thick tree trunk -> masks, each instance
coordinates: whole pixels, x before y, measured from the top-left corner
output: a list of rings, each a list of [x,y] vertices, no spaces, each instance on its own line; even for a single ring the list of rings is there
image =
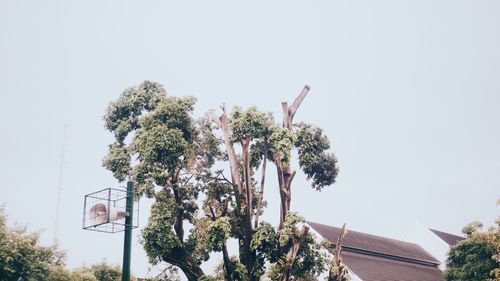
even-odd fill
[[[252,220],[252,211],[253,213],[252,205],[253,197],[251,181],[251,173],[249,156],[250,152],[250,144],[251,138],[248,136],[241,140],[242,148],[242,162],[244,179],[245,195],[245,218],[244,223],[245,227],[244,244],[244,255],[245,257],[243,261],[248,271],[248,281],[256,280],[255,279],[252,274],[256,256],[255,252],[250,249],[250,246],[253,235]]]
[[[181,247],[173,249],[170,255],[166,255],[161,258],[166,262],[176,266],[180,268],[184,274],[185,274],[189,281],[197,281],[201,276],[205,275],[201,268],[191,256],[189,252],[187,252],[185,248]]]
[[[175,200],[178,207],[178,210],[176,215],[176,219],[174,225],[174,229],[179,240],[182,241],[184,240],[183,217],[183,213],[184,211],[182,207],[182,196],[183,198],[182,192],[179,191],[176,185],[178,181],[178,172],[176,175],[172,174],[171,179],[167,180],[167,181],[166,185],[172,188],[174,195]]]
[[[244,229],[239,238],[240,242],[240,261],[247,268],[249,281],[255,280],[252,274],[252,271],[255,259],[255,252],[250,250],[250,245],[253,233],[252,224],[252,212],[250,182],[250,177],[248,153],[248,146],[246,149],[246,154],[244,151],[243,156],[247,158],[244,161],[243,166],[245,179],[245,187],[241,182],[238,170],[238,163],[236,153],[232,142],[228,125],[227,115],[225,105],[222,106],[223,113],[219,119],[224,138],[225,145],[228,156],[233,187],[235,194],[238,212],[242,222]],[[241,141],[243,145],[249,145],[250,139]],[[244,213],[240,213],[242,209],[245,209]]]

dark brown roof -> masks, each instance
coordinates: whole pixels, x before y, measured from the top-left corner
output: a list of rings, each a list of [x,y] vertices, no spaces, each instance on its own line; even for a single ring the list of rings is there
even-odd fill
[[[460,241],[466,239],[463,237],[451,234],[436,230],[432,229],[429,229],[441,239],[449,245],[452,246],[456,244]]]
[[[416,244],[388,238],[373,235],[350,230],[348,230],[347,234],[341,242],[345,252],[348,248],[352,251],[371,253],[374,255],[393,257],[397,259],[404,260],[408,259],[416,262],[434,265],[439,265],[440,262],[421,247]],[[324,238],[331,242],[333,244],[335,244],[341,229],[336,227],[321,224],[307,221],[307,223]]]
[[[359,253],[352,253],[345,250],[342,254],[343,261],[349,268],[355,274],[364,281],[444,281],[442,273],[437,267],[423,265],[401,261],[394,260],[371,256]]]

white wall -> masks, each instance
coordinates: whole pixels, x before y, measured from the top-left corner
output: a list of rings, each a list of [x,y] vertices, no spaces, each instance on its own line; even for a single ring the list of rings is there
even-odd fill
[[[445,262],[450,246],[441,239],[421,223],[415,222],[407,232],[402,238],[403,241],[405,241],[418,244],[425,250],[441,262],[439,268],[443,271],[446,267]]]

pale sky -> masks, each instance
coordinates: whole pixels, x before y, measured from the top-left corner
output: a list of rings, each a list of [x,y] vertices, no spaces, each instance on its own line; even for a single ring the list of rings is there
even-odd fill
[[[500,194],[500,1],[435,1],[255,1],[243,3],[234,1],[36,1],[1,0],[0,5],[0,90],[2,109],[0,113],[0,146],[3,150],[0,159],[0,204],[4,204],[10,223],[28,224],[31,230],[42,230],[42,242],[47,244],[53,241],[57,193],[64,126],[68,125],[63,166],[62,197],[58,235],[61,248],[66,250],[69,268],[106,260],[111,263],[121,263],[123,234],[105,234],[81,230],[83,195],[105,187],[115,187],[119,184],[100,164],[113,137],[104,129],[102,117],[109,102],[117,98],[125,88],[147,79],[161,82],[172,96],[197,96],[196,116],[223,103],[245,106],[255,105],[264,110],[274,112],[277,120],[281,119],[280,101],[292,101],[306,83],[311,85],[311,91],[294,120],[314,123],[323,128],[330,139],[341,169],[337,184],[320,192],[313,191],[299,172],[295,180],[292,208],[309,220],[338,226],[345,222],[350,229],[399,239],[415,220],[436,229],[458,234],[463,226],[476,219],[490,226],[500,213],[495,204]],[[146,256],[135,238],[133,251],[132,270],[137,276],[145,276],[148,267]],[[273,223],[277,216],[277,192],[269,185],[267,219]],[[140,226],[146,225],[149,201],[142,199]]]

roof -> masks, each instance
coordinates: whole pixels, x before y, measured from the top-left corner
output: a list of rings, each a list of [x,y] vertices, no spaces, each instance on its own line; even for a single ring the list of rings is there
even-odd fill
[[[465,238],[463,237],[451,234],[436,230],[432,229],[428,229],[431,231],[446,243],[451,246],[453,246],[462,240],[465,240]]]
[[[441,263],[421,247],[416,244],[355,231],[349,230],[342,241],[342,257],[344,262],[350,270],[364,281],[444,281],[442,273],[437,266]],[[307,224],[312,227],[315,231],[334,245],[342,229],[335,227],[308,221]]]
[[[342,246],[344,249],[349,248],[366,252],[371,252],[375,254],[397,257],[404,259],[419,261],[422,263],[434,264],[438,265],[440,262],[421,247],[416,244],[398,240],[368,234],[350,230],[349,229],[347,234],[342,241]],[[312,222],[306,222],[324,238],[335,244],[341,229],[336,227],[326,225]]]
[[[365,254],[353,253],[347,251],[343,251],[342,256],[343,261],[349,268],[353,272],[364,281],[444,281],[441,271],[437,267],[429,266],[406,262],[370,256]]]

